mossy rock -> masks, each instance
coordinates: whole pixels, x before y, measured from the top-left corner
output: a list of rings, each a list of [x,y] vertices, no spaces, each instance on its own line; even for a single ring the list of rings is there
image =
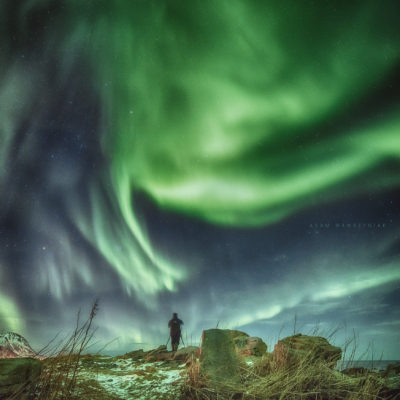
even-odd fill
[[[18,394],[18,399],[23,400],[28,399],[31,392],[34,386],[38,381],[42,370],[42,364],[39,360],[31,358],[15,358],[11,359],[0,359],[0,399],[5,399],[12,395]]]
[[[342,352],[340,348],[332,345],[328,341],[328,340],[322,337],[298,334],[278,341],[274,348],[274,358],[278,365],[289,367],[296,365],[302,362],[311,363],[313,364],[323,362],[330,366],[333,369],[339,359],[340,361]]]
[[[234,384],[240,382],[240,377],[239,373],[240,363],[239,358],[236,352],[235,347],[230,330],[212,329],[203,331],[200,360],[200,375],[204,377],[212,386],[223,386],[229,384]]]
[[[262,356],[266,353],[267,349],[267,345],[260,338],[256,337],[243,336],[239,336],[234,339],[234,343],[236,348],[237,353],[244,356],[258,356],[258,357]]]

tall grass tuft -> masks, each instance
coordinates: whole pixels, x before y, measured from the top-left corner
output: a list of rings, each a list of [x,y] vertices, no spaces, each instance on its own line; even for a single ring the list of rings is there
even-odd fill
[[[93,328],[93,321],[98,311],[98,300],[94,300],[89,316],[86,321],[82,322],[78,311],[75,328],[70,337],[55,346],[53,345],[53,341],[42,350],[40,354],[43,358],[43,370],[35,391],[34,400],[68,400],[77,398],[75,392],[78,374],[80,367],[80,360],[83,354],[88,347],[92,339],[95,332]]]
[[[284,365],[277,364],[270,352],[265,355],[253,364],[241,367],[241,383],[234,386],[228,384],[220,387],[211,387],[203,377],[199,375],[199,362],[192,362],[187,372],[183,388],[183,398],[187,400],[326,400],[376,400],[383,399],[380,395],[384,387],[384,380],[375,374],[367,372],[357,377],[350,377],[332,368],[332,363],[324,360],[315,360],[315,354],[311,352],[292,364]],[[355,355],[355,349],[350,353]]]

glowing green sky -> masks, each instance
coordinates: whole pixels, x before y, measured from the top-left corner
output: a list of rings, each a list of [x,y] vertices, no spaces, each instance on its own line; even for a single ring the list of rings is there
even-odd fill
[[[397,1],[340,1],[172,0],[115,0],[81,1],[26,0],[14,9],[7,0],[0,4],[1,39],[0,88],[0,188],[4,194],[0,208],[13,216],[4,218],[13,234],[0,232],[7,245],[4,270],[14,271],[14,260],[21,256],[21,279],[32,279],[32,294],[48,296],[61,307],[69,299],[69,317],[76,311],[74,300],[99,292],[106,297],[103,324],[112,333],[137,342],[150,335],[155,343],[163,334],[163,322],[147,328],[147,318],[161,318],[161,308],[183,307],[188,325],[200,332],[206,310],[212,323],[222,317],[230,327],[276,318],[308,301],[321,310],[333,310],[369,290],[384,291],[399,278],[397,261],[377,260],[376,254],[394,246],[393,235],[384,236],[381,246],[370,246],[362,264],[350,249],[337,264],[328,239],[316,260],[310,260],[293,245],[292,254],[283,247],[268,251],[261,248],[266,275],[237,291],[234,283],[216,282],[205,297],[206,268],[233,268],[241,281],[247,276],[237,261],[252,245],[236,238],[237,252],[217,249],[242,229],[252,235],[257,228],[268,240],[271,231],[300,214],[358,196],[387,193],[400,185],[400,101],[391,81],[400,63],[400,36]],[[1,319],[8,329],[23,330],[29,302],[20,301],[20,285],[9,286],[4,273],[0,285],[8,289],[0,295]],[[168,232],[155,238],[170,217],[183,227],[191,221],[197,230],[222,235],[189,252],[191,236],[181,247],[175,243],[173,223]],[[294,272],[285,277],[278,271],[273,284],[268,281],[275,262],[271,251],[283,253]],[[133,302],[138,306],[137,325],[124,331]],[[261,267],[255,250],[245,261],[249,272]],[[141,215],[140,202],[147,204],[147,215]],[[151,212],[163,216],[164,220],[151,219]],[[306,283],[297,291],[299,276]],[[87,112],[86,103],[93,103],[93,111]],[[366,235],[368,244],[379,242]],[[358,247],[364,249],[361,239],[356,237]],[[32,273],[22,273],[27,264]],[[313,236],[307,243],[313,250]]]
[[[24,332],[25,328],[24,319],[21,312],[15,302],[12,295],[9,295],[3,288],[3,292],[0,295],[0,322],[2,326],[2,329],[6,329],[11,331],[20,332]],[[1,273],[1,268],[0,270],[0,282],[5,281],[5,277]]]
[[[95,10],[78,2],[70,2],[71,31],[65,48],[88,50],[93,70],[94,84],[103,105],[103,150],[110,163],[110,197],[116,199],[115,208],[125,222],[121,225],[110,221],[110,214],[95,186],[92,193],[93,213],[87,221],[75,208],[76,219],[82,230],[99,248],[124,281],[128,290],[151,293],[166,289],[175,290],[175,283],[186,279],[185,269],[153,250],[133,205],[135,191],[143,191],[161,207],[200,218],[209,222],[236,227],[270,224],[299,210],[332,199],[346,197],[369,190],[379,190],[397,185],[400,177],[398,171],[384,174],[387,161],[398,160],[400,152],[400,116],[394,108],[370,116],[368,108],[352,120],[352,113],[363,98],[369,98],[393,70],[400,57],[400,37],[390,1],[386,8],[374,1],[330,5],[306,1],[297,3],[223,1],[215,2],[142,2],[104,2]]]
[[[344,191],[352,192],[392,185],[400,176],[388,177],[387,182],[369,179],[387,159],[398,158],[400,151],[400,118],[396,109],[384,116],[376,116],[368,123],[341,124],[341,120],[362,97],[372,92],[393,69],[400,57],[400,41],[397,26],[390,10],[375,2],[344,4],[330,8],[324,3],[291,4],[291,8],[277,2],[255,3],[221,1],[212,3],[209,13],[203,13],[202,2],[191,2],[190,10],[176,2],[166,2],[167,6],[155,8],[152,2],[140,9],[123,1],[95,25],[95,58],[104,102],[109,112],[109,122],[106,126],[104,145],[112,163],[112,175],[119,203],[127,221],[133,221],[131,194],[136,189],[144,190],[161,206],[173,209],[217,223],[233,225],[257,225],[274,221],[310,204],[312,199],[326,200]],[[339,125],[333,131],[327,120]]]

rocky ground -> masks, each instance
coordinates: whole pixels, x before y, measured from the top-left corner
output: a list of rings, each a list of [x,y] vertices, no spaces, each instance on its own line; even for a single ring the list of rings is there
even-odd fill
[[[175,399],[179,398],[183,378],[181,378],[186,365],[178,361],[157,361],[147,362],[143,360],[135,360],[129,357],[124,358],[101,356],[85,356],[81,361],[80,370],[77,381],[77,394],[80,399],[105,399],[116,400],[122,399],[159,400]]]
[[[259,338],[251,337],[240,331],[212,329],[203,332],[201,349],[194,347],[187,347],[174,352],[168,351],[165,345],[149,351],[138,350],[116,357],[97,355],[64,355],[40,360],[32,358],[14,358],[0,360],[0,400],[6,399],[12,394],[19,400],[46,400],[58,398],[73,400],[159,400],[198,399],[199,394],[208,399],[231,399],[233,395],[240,395],[242,399],[273,399],[278,397],[289,400],[314,399],[316,394],[322,399],[369,400],[379,398],[388,400],[400,399],[400,364],[389,365],[384,371],[370,371],[363,368],[349,368],[340,372],[334,369],[337,361],[341,359],[341,349],[330,344],[325,338],[298,334],[278,341],[273,352],[268,352],[265,343]],[[19,388],[18,397],[14,395]]]

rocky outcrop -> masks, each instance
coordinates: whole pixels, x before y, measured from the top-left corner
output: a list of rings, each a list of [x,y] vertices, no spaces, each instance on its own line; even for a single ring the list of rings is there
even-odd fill
[[[400,376],[400,364],[398,361],[397,363],[391,364],[388,365],[386,369],[382,374],[382,376],[387,377],[391,377]]]
[[[317,363],[322,361],[328,363],[333,369],[341,356],[341,350],[339,347],[333,346],[323,337],[311,336],[299,334],[281,340],[275,345],[273,355],[276,363],[281,366],[290,367],[295,366],[302,362],[313,363]]]
[[[0,346],[0,359],[17,358],[19,358],[18,354],[13,351],[9,348],[5,346]]]
[[[123,356],[119,357],[120,358],[124,358],[124,359],[128,358],[134,361],[140,360],[140,359],[144,358],[144,357],[146,353],[142,350],[144,349],[140,349],[138,350],[137,350],[127,353]]]
[[[237,353],[241,355],[246,357],[251,356],[255,356],[259,357],[264,355],[267,350],[267,345],[260,338],[256,337],[243,336],[239,336],[234,339],[235,348]]]
[[[240,337],[248,337],[250,336],[246,333],[242,331],[236,330],[230,330],[230,332],[232,336],[233,340],[234,340]]]
[[[11,359],[0,359],[0,400],[5,399],[12,395],[19,400],[25,400],[29,399],[32,391],[40,376],[42,368],[42,364],[39,360],[30,358],[15,358]]]
[[[162,345],[157,348],[157,349],[149,351],[145,353],[144,359],[146,362],[163,361],[172,360],[174,353],[171,352],[167,350],[167,346],[166,345]]]
[[[167,350],[167,348],[164,344],[155,349],[147,351],[143,351],[143,349],[136,350],[129,352],[124,355],[120,356],[116,356],[115,359],[129,359],[133,361],[149,362],[164,361],[168,361],[173,359],[174,353]]]
[[[355,377],[364,376],[368,374],[369,372],[369,370],[365,368],[361,367],[353,367],[351,368],[347,368],[343,370],[340,371],[341,373],[351,377]]]
[[[182,348],[175,352],[173,359],[176,360],[184,361],[184,362],[193,357],[198,358],[200,354],[200,348],[195,346],[190,346]]]
[[[208,383],[214,386],[222,386],[230,384],[234,384],[240,381],[239,370],[239,358],[236,352],[231,330],[213,329],[203,331],[202,338],[200,356],[200,366],[199,373]]]
[[[385,387],[380,394],[383,398],[394,399],[400,399],[400,363],[396,363],[394,364],[389,364],[386,369],[386,370],[381,372],[381,376],[385,379]]]
[[[261,338],[255,337],[250,337],[247,333],[237,330],[230,330],[231,335],[235,345],[236,352],[241,355],[245,357],[253,357],[251,356],[259,357],[265,354],[267,350],[267,345],[263,342]]]
[[[10,332],[0,334],[0,358],[38,358],[37,354],[31,347],[26,339],[22,336],[16,333]]]
[[[198,358],[200,353],[199,347],[192,346],[184,347],[175,352],[168,351],[166,345],[162,345],[155,349],[144,352],[142,349],[133,351],[125,354],[125,355],[116,357],[116,359],[130,359],[134,361],[142,360],[144,362],[171,361],[180,361],[184,362],[188,360],[192,355],[196,358]]]

